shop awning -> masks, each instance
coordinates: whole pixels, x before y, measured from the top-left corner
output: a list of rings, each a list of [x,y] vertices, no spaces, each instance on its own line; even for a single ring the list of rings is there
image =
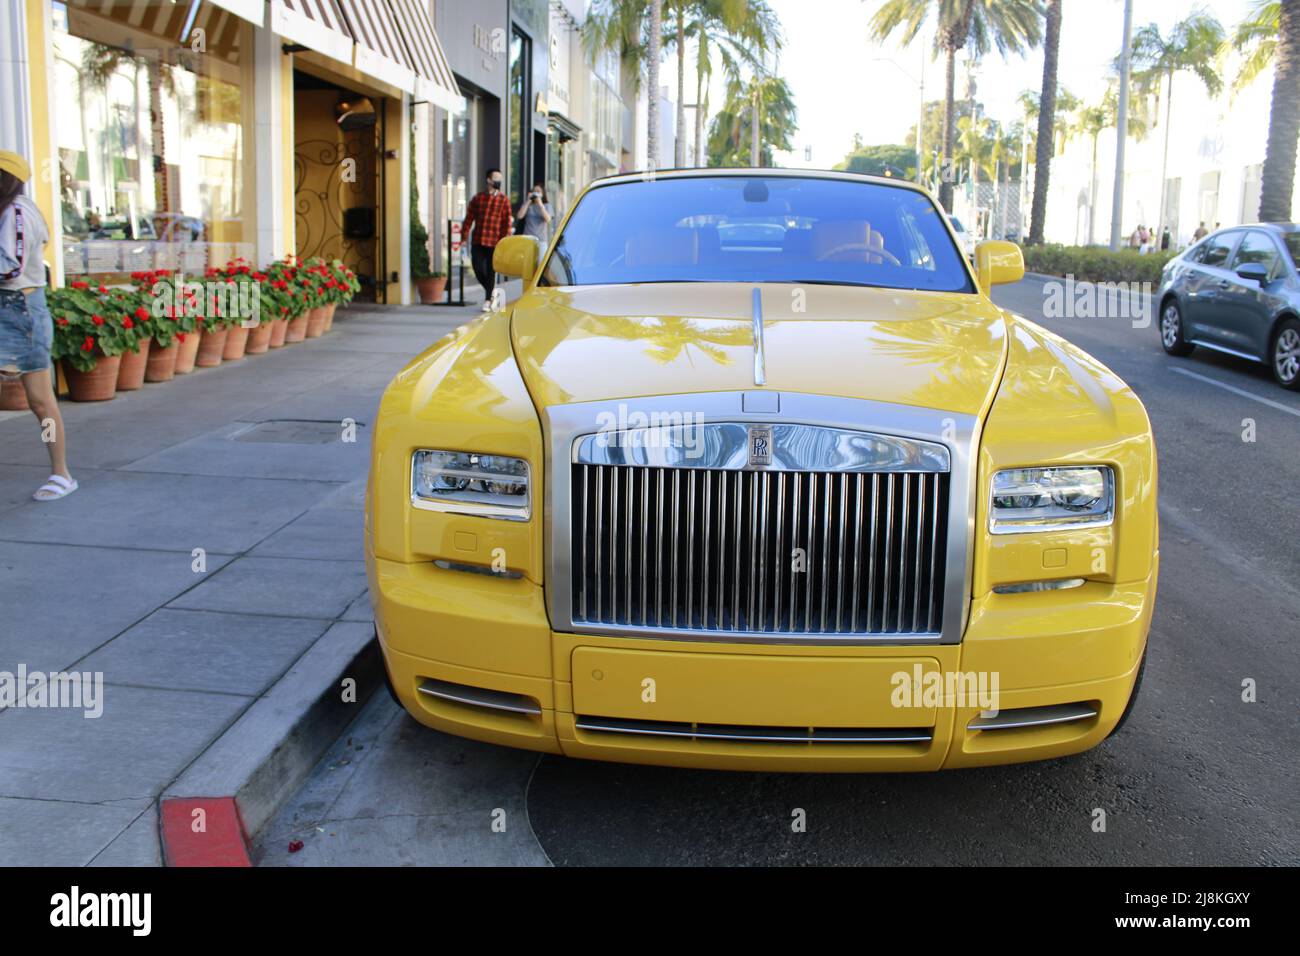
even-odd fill
[[[423,0],[388,0],[415,69],[417,97],[449,111],[458,112],[464,109],[465,102],[442,48]]]
[[[281,37],[339,61],[352,65],[354,44],[351,33],[341,13],[337,0],[270,0],[270,28]]]
[[[264,20],[264,0],[208,0],[213,4],[226,10],[259,27],[263,26]]]
[[[423,0],[270,0],[272,30],[286,39],[337,60],[353,65],[360,71],[451,111],[463,110],[464,102]],[[246,0],[224,0],[233,5]]]
[[[414,65],[403,42],[397,23],[386,0],[348,0],[345,16],[355,42],[354,64],[358,70],[411,93],[416,90]]]

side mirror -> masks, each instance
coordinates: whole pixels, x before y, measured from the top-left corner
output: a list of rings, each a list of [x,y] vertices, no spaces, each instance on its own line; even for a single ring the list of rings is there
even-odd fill
[[[522,278],[526,286],[533,281],[538,267],[541,251],[540,241],[531,236],[518,235],[507,237],[499,241],[495,248],[493,256],[493,267],[496,272],[508,276]]]
[[[1022,249],[1014,243],[1003,240],[987,240],[978,244],[975,250],[974,263],[980,290],[988,294],[994,285],[1018,282],[1024,277],[1025,271]]]
[[[1269,270],[1261,263],[1250,262],[1242,264],[1236,271],[1237,275],[1244,280],[1257,282],[1261,286],[1265,285],[1268,281]]]

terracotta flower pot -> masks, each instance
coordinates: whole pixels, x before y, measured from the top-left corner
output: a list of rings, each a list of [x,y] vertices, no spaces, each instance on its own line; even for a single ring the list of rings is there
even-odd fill
[[[142,387],[145,377],[151,343],[151,339],[146,339],[138,343],[136,352],[125,352],[120,356],[119,371],[116,388],[119,392],[137,390]]]
[[[26,411],[30,408],[21,379],[2,379],[0,383],[0,411]]]
[[[285,338],[286,343],[297,343],[303,341],[306,335],[309,318],[306,311],[295,318],[289,321]]]
[[[245,351],[245,355],[260,354],[264,353],[269,349],[272,332],[272,323],[265,322],[250,330]]]
[[[336,303],[330,302],[326,307],[326,317],[325,330],[327,331],[332,327],[334,319],[336,307]]]
[[[68,385],[70,398],[74,401],[85,402],[111,400],[115,395],[121,360],[121,356],[108,357],[98,353],[95,367],[90,372],[82,372],[76,369],[69,363],[64,363],[64,372]]]
[[[223,327],[214,331],[205,328],[202,333],[196,361],[197,367],[214,367],[221,364],[228,332],[228,328]]]
[[[169,381],[174,377],[180,349],[180,344],[175,340],[168,346],[164,348],[159,346],[158,342],[154,339],[150,348],[145,374],[145,382],[156,383]]]
[[[444,276],[433,278],[417,278],[415,282],[421,304],[436,304],[444,294],[448,278]]]
[[[241,324],[236,324],[228,327],[227,335],[222,354],[223,361],[235,361],[244,357],[251,329],[245,327]]]
[[[306,337],[311,338],[319,337],[324,332],[327,319],[327,314],[325,306],[319,306],[310,310],[308,314],[308,321],[306,333]]]
[[[194,370],[198,351],[201,343],[202,336],[199,331],[193,331],[186,333],[179,333],[177,340],[177,356],[174,370],[176,374],[189,374]],[[180,340],[180,335],[184,335],[184,340]]]
[[[287,318],[281,318],[271,322],[271,333],[269,343],[269,347],[273,349],[283,347],[288,329],[289,321]]]

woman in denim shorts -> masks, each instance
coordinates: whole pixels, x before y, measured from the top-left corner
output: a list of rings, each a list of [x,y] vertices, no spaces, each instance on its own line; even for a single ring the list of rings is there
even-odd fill
[[[30,166],[19,154],[0,150],[0,375],[7,379],[20,378],[31,409],[38,420],[51,462],[52,474],[33,497],[39,501],[57,500],[76,490],[78,485],[68,472],[64,426],[53,387],[51,372],[52,319],[46,305],[43,252],[50,235],[39,210],[22,191],[31,174]]]

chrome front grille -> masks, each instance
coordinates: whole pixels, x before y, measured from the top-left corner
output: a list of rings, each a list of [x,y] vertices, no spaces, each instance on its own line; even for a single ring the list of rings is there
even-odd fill
[[[950,475],[938,472],[752,471],[574,463],[571,474],[572,619],[575,624],[770,634],[889,635],[934,635],[942,629]]]

